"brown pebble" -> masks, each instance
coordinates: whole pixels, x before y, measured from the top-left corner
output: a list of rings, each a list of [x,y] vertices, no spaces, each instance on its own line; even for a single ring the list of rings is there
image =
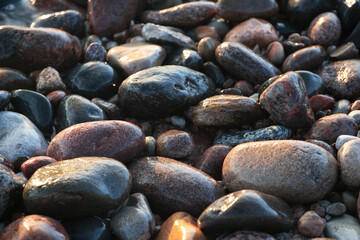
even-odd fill
[[[360,100],[358,100],[354,101],[354,102],[351,106],[351,111],[358,110],[360,110]]]
[[[299,232],[304,235],[310,237],[316,237],[320,236],[324,229],[326,225],[326,220],[322,218],[314,211],[308,211],[299,219],[298,224],[297,222]]]
[[[55,69],[51,67],[46,67],[48,68],[43,69],[37,77],[36,82],[36,91],[44,95],[46,95],[50,93],[51,92],[59,90],[64,91],[66,90],[66,86],[62,79],[61,78],[59,72]]]
[[[192,138],[190,134],[186,132],[177,130],[170,130],[160,135],[157,140],[157,154],[160,156],[171,158],[178,159],[184,158],[192,154],[194,150],[194,143]]]
[[[326,52],[322,46],[318,45],[317,46],[313,46],[304,48],[297,51],[289,55],[285,60],[282,66],[282,71],[284,72],[300,70],[311,70],[316,68],[319,67],[326,58]]]
[[[204,38],[206,37],[210,37],[218,40],[219,42],[221,39],[221,38],[217,31],[214,27],[206,25],[202,25],[195,28],[195,32],[197,41],[199,41]]]
[[[329,96],[320,94],[318,94],[313,96],[309,99],[309,101],[310,105],[314,113],[325,110],[333,108],[335,104],[335,99]]]
[[[73,3],[73,2],[66,0],[32,0],[30,1],[33,6],[39,9],[44,9],[51,10],[55,12],[63,11],[68,10],[76,10],[80,12],[81,14],[85,16],[86,14],[86,9],[83,8],[78,5]]]
[[[27,160],[23,163],[21,165],[21,170],[23,173],[25,177],[29,179],[36,170],[46,165],[56,162],[56,160],[50,157],[46,156],[35,156],[37,157],[33,157]]]
[[[331,12],[327,12],[319,15],[312,21],[309,27],[308,31],[308,35],[314,44],[319,44],[325,46],[329,46],[336,43],[340,37],[341,35],[341,24],[339,19],[336,14],[335,14]]]
[[[59,90],[55,91],[54,91],[48,94],[46,97],[50,102],[53,110],[56,110],[58,106],[62,100],[63,98],[67,96],[67,93],[63,91]]]
[[[267,59],[275,65],[278,66],[282,65],[283,62],[285,58],[285,52],[283,46],[280,42],[276,41],[274,41],[268,45],[266,52],[266,55]]]
[[[241,81],[236,82],[234,86],[234,88],[236,88],[240,90],[241,90],[241,91],[243,95],[248,97],[252,95],[253,93],[254,95],[254,89],[252,85],[246,81],[241,80]]]
[[[94,61],[100,61],[104,62],[106,61],[107,53],[106,49],[100,44],[95,42],[96,43],[91,43],[86,50],[84,60],[85,62]]]

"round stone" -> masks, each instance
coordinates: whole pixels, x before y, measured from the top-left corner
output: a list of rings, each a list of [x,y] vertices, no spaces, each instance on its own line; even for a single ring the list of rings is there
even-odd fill
[[[156,147],[158,156],[166,157],[170,158],[179,159],[184,158],[192,154],[195,148],[194,143],[192,137],[189,133],[182,131],[174,130],[170,130],[160,135],[157,140],[157,145]]]

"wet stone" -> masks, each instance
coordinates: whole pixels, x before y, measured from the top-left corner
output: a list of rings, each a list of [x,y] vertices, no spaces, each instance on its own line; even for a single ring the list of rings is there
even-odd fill
[[[118,94],[122,109],[130,116],[141,118],[150,118],[173,115],[191,105],[195,105],[201,100],[214,94],[214,83],[207,77],[203,74],[185,67],[179,66],[160,66],[141,71],[132,75],[122,82]]]
[[[226,186],[229,191],[236,191],[249,188],[277,196],[288,202],[305,203],[311,203],[321,199],[332,190],[337,178],[337,163],[335,158],[327,151],[316,145],[302,141],[290,140],[277,140],[273,141],[252,142],[241,144],[232,149],[225,159],[223,166],[223,180]]]
[[[309,97],[313,96],[315,94],[324,92],[323,91],[323,81],[321,77],[320,76],[309,71],[305,71],[301,70],[295,72],[300,75],[300,76],[304,81],[306,88],[307,93]]]
[[[24,203],[28,212],[34,212],[54,217],[58,219],[73,218],[101,214],[112,209],[116,209],[124,201],[128,198],[131,187],[131,175],[123,164],[113,159],[96,157],[84,157],[64,161],[60,161],[43,167],[36,171],[26,184],[23,194]]]
[[[340,150],[340,149],[345,143],[350,141],[352,140],[359,139],[358,137],[349,135],[340,135],[337,139],[335,145],[336,149],[339,150]]]
[[[153,211],[162,216],[168,216],[178,211],[184,211],[194,216],[198,216],[206,207],[218,198],[224,195],[224,189],[214,179],[197,169],[188,165],[168,158],[158,157],[146,157],[134,161],[130,164],[129,169],[133,177],[133,192],[140,192],[144,194],[148,200]]]
[[[34,156],[45,155],[46,150],[48,146],[47,142],[42,134],[39,130],[28,118],[21,114],[13,112],[7,111],[0,111],[0,126],[2,126],[0,133],[0,153],[8,159],[12,163],[20,157],[28,156],[30,157]]]
[[[247,97],[232,95],[218,95],[206,99],[200,102],[195,108],[193,114],[194,114],[193,121],[196,125],[201,126],[239,126],[245,123],[249,123],[253,121],[261,119],[266,117],[266,114],[255,100]]]
[[[310,130],[307,135],[307,139],[314,139],[321,140],[330,144],[335,143],[337,138],[341,135],[349,135],[356,136],[358,129],[358,127],[354,119],[344,114],[335,114],[321,118],[315,122]]]
[[[358,171],[358,169],[360,166],[360,157],[359,152],[360,146],[360,142],[358,138],[354,137],[356,139],[350,140],[350,139],[342,145],[338,152],[338,160],[340,164],[340,167],[341,177],[343,181],[347,186],[354,187],[359,187],[360,185],[360,175]]]
[[[332,110],[332,114],[336,114],[341,113],[348,114],[350,112],[351,102],[349,100],[345,99],[340,99],[342,100],[337,101],[334,106],[334,109]]]
[[[5,25],[0,27],[0,46],[2,46],[0,53],[0,65],[3,66],[17,68],[22,71],[27,72],[44,68],[50,66],[58,70],[62,70],[67,69],[75,65],[79,61],[81,53],[81,48],[79,40],[75,37],[66,32],[57,29],[41,28],[29,28]]]
[[[62,100],[65,96],[67,96],[66,92],[65,92],[61,90],[57,90],[52,92],[45,96],[49,100],[53,110],[53,112],[55,111]]]
[[[354,28],[360,19],[360,3],[359,1],[355,1],[351,2],[353,4],[349,4],[349,2],[345,1],[340,1],[338,4],[336,11],[339,18],[341,22],[342,26],[343,33],[347,34],[351,32]]]
[[[231,132],[226,132],[221,134],[214,139],[214,144],[224,144],[232,146],[238,145],[242,143],[251,142],[261,141],[278,140],[283,140],[290,139],[292,132],[289,128],[279,125],[272,126],[255,130],[247,130]]]
[[[220,68],[215,63],[211,62],[205,62],[205,63],[203,66],[203,73],[211,79],[212,79],[215,84],[216,87],[222,87],[225,82],[225,78]]]
[[[197,41],[199,41],[204,38],[206,37],[210,37],[219,41],[221,40],[221,38],[216,29],[217,28],[207,25],[203,25],[196,27],[195,32]]]
[[[283,46],[280,42],[279,42],[276,41],[269,44],[266,51],[266,55],[267,59],[275,65],[278,66],[282,65],[283,62],[285,58],[285,52]]]
[[[71,240],[68,234],[62,225],[56,220],[52,218],[47,216],[37,215],[29,215],[18,219],[7,226],[0,234],[0,239],[15,239],[19,240],[38,239],[66,240]]]
[[[80,95],[85,97],[89,99],[96,97],[107,99],[116,94],[117,86],[119,84],[119,80],[118,75],[113,68],[104,62],[95,61],[93,62],[88,62],[84,64],[80,64],[70,70],[64,79],[65,83],[72,92]]]
[[[358,50],[353,42],[349,42],[347,43],[342,45],[337,48],[332,52],[331,52],[330,56],[332,59],[339,60],[354,59],[359,57],[359,50]]]
[[[168,27],[163,26],[150,23],[146,23],[142,29],[141,34],[143,38],[147,41],[156,43],[171,44],[191,49],[196,49],[196,46],[194,41],[189,37]]]
[[[192,154],[194,150],[194,142],[191,135],[189,133],[182,131],[174,130],[170,130],[160,135],[157,140],[157,145],[156,147],[158,156],[166,157],[175,159],[179,159],[184,158]]]
[[[121,75],[128,76],[140,71],[146,69],[156,66],[160,66],[163,62],[166,56],[166,53],[164,48],[158,45],[139,42],[141,43],[129,43],[118,46],[110,49],[108,53],[107,57],[109,64],[117,70]]]
[[[64,129],[68,127],[76,124],[85,122],[106,120],[106,115],[103,110],[89,100],[79,95],[70,95],[63,98],[58,107],[58,110],[56,116],[55,124],[58,131],[59,132]]]
[[[329,46],[336,43],[340,37],[341,35],[341,24],[339,19],[336,14],[335,14],[331,12],[327,12],[321,14],[314,19],[313,20],[310,25],[308,29],[308,35],[314,44],[319,44],[323,46]]]
[[[43,69],[37,77],[36,80],[36,91],[44,95],[50,94],[49,93],[57,90],[61,90],[65,91],[66,90],[66,86],[57,70],[51,67],[46,67],[48,68]]]
[[[235,83],[234,88],[235,88],[239,89],[242,93],[243,95],[248,97],[252,95],[253,93],[254,95],[254,89],[252,85],[246,81],[239,81]]]
[[[220,42],[216,39],[209,37],[205,37],[201,39],[198,44],[197,51],[201,57],[204,61],[210,61],[214,60],[215,55],[215,51],[218,45],[220,45]]]
[[[335,102],[334,98],[331,97],[327,95],[318,94],[313,96],[309,99],[309,103],[314,113],[325,110],[334,108]]]
[[[142,151],[145,146],[145,137],[140,128],[133,124],[123,121],[113,121],[97,121],[79,124],[70,127],[62,131],[55,136],[50,143],[47,151],[47,155],[57,160],[63,160],[85,156],[96,156],[113,158],[126,164]]]
[[[358,219],[355,218],[349,215],[346,214],[341,217],[332,219],[326,224],[325,233],[327,237],[336,239],[340,240],[355,239],[359,239],[360,237],[360,225]]]
[[[199,71],[203,68],[203,61],[199,54],[196,51],[188,49],[179,49],[174,51],[170,54],[165,62],[165,64],[170,65],[177,65],[186,67],[194,70]]]
[[[326,53],[323,47],[319,45],[317,46],[313,46],[304,48],[295,52],[287,57],[284,62],[282,66],[282,71],[284,72],[300,70],[310,70],[315,69],[321,65],[322,63],[326,58]]]
[[[343,203],[337,202],[335,203],[329,204],[326,208],[326,213],[332,216],[338,216],[343,215],[346,211],[346,207]]]
[[[277,1],[273,0],[260,0],[252,1],[250,5],[249,2],[245,0],[220,0],[218,3],[218,14],[220,17],[232,22],[239,22],[252,17],[267,18],[271,17],[277,13],[279,9]]]
[[[21,165],[21,170],[25,177],[29,179],[33,174],[34,172],[40,168],[49,164],[57,162],[56,161],[56,160],[50,157],[44,156],[35,156],[37,157],[33,157],[27,160],[22,164]]]
[[[18,89],[34,89],[34,84],[32,80],[27,76],[23,73],[17,70],[9,68],[6,68],[0,67],[0,89],[10,91]]]
[[[55,28],[60,29],[67,32],[80,38],[84,36],[85,34],[85,27],[82,15],[77,11],[71,10],[66,10],[68,11],[64,11],[48,14],[43,15],[34,20],[30,27],[33,28],[37,28],[41,27],[46,28]]]
[[[356,122],[358,125],[359,127],[360,123],[360,110],[353,110],[355,111],[351,111],[348,115],[353,118],[354,118]]]
[[[218,18],[219,19],[214,19],[206,25],[214,27],[217,31],[221,37],[224,37],[225,35],[230,29],[229,25],[224,19]]]
[[[159,11],[146,11],[142,13],[141,18],[144,22],[148,22],[162,25],[173,26],[181,28],[188,27],[193,27],[198,25],[211,19],[215,15],[216,11],[216,3],[208,1],[200,2],[196,1],[182,4],[175,7],[170,8]]]
[[[107,58],[107,52],[106,50],[101,44],[97,43],[91,43],[87,48],[85,52],[84,61],[84,62],[97,61],[105,62]]]
[[[258,44],[260,48],[266,48],[270,43],[274,41],[278,41],[278,35],[275,28],[270,23],[262,19],[252,18],[237,25],[228,32],[224,38],[224,42],[236,42],[241,43],[245,45],[250,48],[256,47],[254,46]]]
[[[198,225],[202,231],[218,232],[221,233],[227,231],[241,230],[242,229],[275,232],[281,232],[290,230],[293,225],[293,220],[291,208],[282,200],[274,196],[257,191],[251,190],[242,190],[227,195],[217,200],[206,208],[200,216],[198,220]]]
[[[145,196],[140,193],[135,193],[130,196],[125,206],[116,211],[111,219],[110,223],[112,231],[117,238],[125,240],[140,239],[150,239],[154,232],[155,228],[155,220]]]
[[[0,90],[0,110],[3,110],[10,102],[11,97],[11,93],[7,91]]]
[[[312,211],[307,211],[299,220],[297,223],[298,228],[300,233],[306,236],[311,237],[319,237],[323,231],[326,225],[326,220],[320,217],[316,212]]]
[[[107,119],[112,120],[122,120],[124,117],[124,115],[122,111],[116,104],[103,100],[99,98],[94,98],[90,101],[93,103],[103,110],[105,113],[107,117]]]
[[[240,43],[230,42],[224,42],[217,47],[215,54],[217,62],[226,70],[229,74],[238,79],[243,79],[247,81],[252,84],[261,84],[270,78],[275,76],[279,74],[280,72],[276,67],[256,54],[251,50],[244,45]]]

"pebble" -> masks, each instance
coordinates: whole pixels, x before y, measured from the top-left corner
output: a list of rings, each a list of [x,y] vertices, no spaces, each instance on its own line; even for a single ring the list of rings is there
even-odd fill
[[[168,56],[166,61],[165,64],[170,65],[177,65],[186,67],[197,71],[201,71],[203,67],[203,61],[201,57],[196,51],[188,49],[180,49],[182,48],[175,50]]]
[[[360,100],[357,100],[353,102],[351,106],[351,111],[360,110]]]
[[[319,44],[323,46],[329,46],[336,43],[339,39],[341,35],[341,24],[339,19],[336,14],[335,14],[331,12],[327,12],[321,14],[314,19],[312,21],[308,29],[308,35],[313,43],[314,44]]]
[[[84,37],[85,33],[85,26],[82,15],[77,11],[71,10],[63,11],[54,13],[46,14],[39,17],[34,20],[29,28],[53,28],[60,29],[67,32],[80,38]]]
[[[231,132],[226,132],[219,135],[214,139],[214,144],[224,144],[234,146],[244,143],[249,142],[264,141],[277,140],[281,140],[290,139],[292,132],[289,128],[279,125],[275,125],[269,127],[252,130],[247,130]]]
[[[146,11],[142,13],[141,17],[142,21],[147,22],[163,25],[178,27],[193,27],[198,25],[203,22],[206,22],[212,18],[216,13],[216,4],[210,1],[206,1],[200,2],[197,1],[193,2],[189,2],[182,4],[176,6],[171,8],[160,10],[162,11]]]
[[[111,37],[115,34],[123,30],[127,27],[131,20],[133,20],[136,14],[139,4],[141,4],[142,0],[88,0],[88,7],[89,21],[92,33],[99,36]]]
[[[346,211],[346,207],[343,203],[337,202],[335,203],[329,204],[326,208],[326,213],[332,216],[339,216],[343,215]]]
[[[0,210],[0,218],[6,217],[10,212],[15,205],[16,202],[21,201],[21,195],[25,181],[18,176],[9,168],[3,164],[0,164],[0,177],[1,181],[0,190],[0,203],[1,201]],[[0,235],[0,239],[2,239],[1,234]]]
[[[266,54],[266,58],[272,63],[277,66],[281,66],[282,65],[285,58],[285,51],[283,46],[280,42],[276,41],[274,41],[267,46]]]
[[[93,103],[97,106],[102,109],[104,113],[105,113],[108,120],[122,120],[124,117],[124,115],[121,109],[115,104],[104,100],[100,98],[94,98],[90,101]]]
[[[254,48],[257,44],[261,48],[266,48],[271,42],[278,41],[278,34],[275,28],[270,23],[265,20],[256,18],[251,18],[245,21],[244,21],[237,25],[228,32],[224,38],[223,42],[236,42],[241,43],[245,45],[250,48]]]
[[[260,96],[259,101],[262,107],[269,113],[272,120],[287,127],[294,128],[301,128],[310,127],[314,122],[314,115],[310,107],[308,98],[304,82],[300,76],[294,72],[288,72],[279,77],[275,82],[265,89]]]
[[[33,215],[29,215],[18,219],[9,224],[0,234],[0,239],[15,239],[19,240],[40,239],[63,240],[71,240],[68,234],[60,222],[59,222],[53,218],[46,216],[34,214]]]
[[[357,213],[357,205],[356,207],[357,200],[356,196],[352,192],[346,191],[345,190],[342,194],[343,203],[345,204],[346,208],[346,210],[353,214],[356,213]]]
[[[215,51],[218,46],[220,43],[217,39],[210,37],[203,37],[199,42],[197,47],[197,51],[201,57],[205,62],[214,60],[215,56]]]
[[[130,164],[129,169],[133,178],[133,183],[132,192],[140,192],[144,194],[148,200],[153,211],[163,216],[168,216],[179,211],[184,211],[194,216],[198,216],[206,207],[220,197],[224,195],[224,191],[221,185],[208,175],[195,168],[188,165],[172,159],[160,157],[146,157],[137,159]]]
[[[198,225],[201,230],[221,233],[227,231],[242,230],[242,229],[263,231],[280,232],[287,231],[291,229],[293,225],[292,212],[288,204],[282,200],[274,196],[257,191],[251,190],[243,190],[241,191],[233,192],[217,200],[211,204],[203,211],[198,220]]]
[[[249,2],[245,0],[218,0],[218,6],[217,10],[220,17],[232,22],[240,22],[247,19],[252,17],[265,18],[270,18],[278,12],[279,8],[277,1],[273,0],[258,0],[252,1],[250,5]]]
[[[307,211],[299,220],[297,223],[298,229],[300,233],[306,236],[311,237],[320,237],[326,225],[326,221],[325,219],[320,217],[316,212],[312,211]]]
[[[85,15],[86,14],[86,10],[83,8],[75,4],[68,0],[33,0],[29,2],[35,7],[39,9],[43,9],[50,10],[55,12],[67,10],[76,10],[82,13],[82,15]]]
[[[256,101],[250,98],[241,96],[231,95],[217,95],[206,99],[200,102],[195,108],[193,112],[194,115],[193,120],[194,123],[199,126],[237,126],[264,118],[266,114]]]
[[[353,110],[355,111],[351,111],[348,115],[353,118],[354,118],[358,126],[359,126],[360,122],[360,110]]]
[[[66,92],[65,92],[61,90],[57,90],[52,92],[45,96],[49,100],[53,110],[53,113],[58,107],[58,106],[64,97],[67,96]]]
[[[215,84],[216,87],[221,87],[224,85],[225,81],[225,77],[222,72],[219,66],[214,63],[210,61],[209,62],[205,62],[204,66],[203,64],[203,68],[202,72],[211,79],[212,79]]]
[[[45,139],[43,134],[39,130],[28,118],[21,114],[13,112],[7,111],[0,111],[0,126],[2,126],[0,130],[0,152],[9,162],[14,163],[17,158],[27,156],[29,157],[45,155],[48,145],[47,141]]]
[[[100,44],[95,42],[96,43],[91,43],[87,48],[85,52],[84,61],[84,62],[97,61],[105,62],[107,58],[107,52],[105,48]]]
[[[56,120],[55,125],[58,132],[66,128],[76,124],[81,123],[95,121],[99,121],[106,120],[106,115],[104,111],[96,105],[89,100],[79,95],[70,95],[63,98],[58,107],[56,115]]]
[[[110,49],[107,56],[108,61],[111,66],[118,71],[121,75],[128,76],[140,71],[146,69],[156,66],[160,66],[163,62],[166,57],[166,52],[164,48],[158,45],[139,42],[141,43],[127,43]]]
[[[336,239],[341,240],[360,239],[360,225],[358,219],[346,214],[345,214],[341,217],[335,218],[329,221],[326,225],[325,229],[325,233],[327,237]]]
[[[217,31],[221,37],[224,37],[225,35],[230,29],[229,25],[224,19],[220,18],[214,19],[214,18],[206,25],[214,27]]]
[[[321,199],[332,190],[337,178],[337,163],[335,158],[327,151],[320,147],[306,142],[293,140],[276,140],[274,141],[253,142],[241,144],[232,149],[225,159],[223,166],[223,181],[228,190],[231,192],[249,188],[274,195],[288,202],[305,203],[310,203]]]
[[[352,140],[359,139],[358,137],[350,135],[341,135],[336,139],[335,146],[338,151],[346,142],[348,142]]]
[[[194,151],[194,142],[191,135],[188,133],[184,131],[174,130],[170,130],[160,135],[157,139],[157,147],[156,145],[157,155],[159,156],[176,159],[179,159],[187,157],[191,155]]]
[[[116,211],[112,217],[110,223],[111,229],[115,236],[120,239],[124,240],[143,239],[150,239],[153,234],[155,230],[155,220],[145,196],[140,193],[135,193],[130,196],[126,204]]]
[[[348,42],[336,48],[335,50],[331,52],[330,57],[334,59],[339,60],[354,59],[359,57],[359,50],[358,50],[353,42]]]
[[[310,97],[316,94],[324,92],[323,91],[323,81],[321,77],[320,76],[309,71],[305,71],[301,70],[300,71],[296,71],[304,81],[306,88],[307,93],[309,97]]]
[[[355,45],[358,49],[360,46],[359,36],[360,32],[360,24],[358,23],[355,27],[352,32],[345,41],[348,42],[354,42]]]
[[[244,239],[245,240],[249,239],[264,240],[274,240],[276,239],[272,236],[266,233],[261,232],[249,231],[236,231],[236,232],[229,234],[222,238],[220,239],[223,240],[236,240],[240,239],[240,240]]]
[[[54,91],[59,90],[65,91],[66,90],[66,86],[57,70],[51,67],[46,67],[48,68],[43,69],[37,77],[36,80],[36,91],[44,95],[46,95]]]
[[[354,136],[354,139],[347,139],[350,141],[345,142],[341,147],[338,152],[338,159],[340,166],[341,177],[343,181],[347,186],[354,187],[359,187],[360,185],[360,175],[358,171],[358,169],[360,166],[360,154],[359,156],[358,151],[360,148],[360,142],[358,138]],[[340,139],[341,135],[338,139]]]
[[[184,129],[186,126],[186,121],[183,117],[177,116],[173,115],[175,116],[171,116],[170,120],[172,125],[173,125],[180,128],[180,129]]]
[[[335,103],[335,99],[327,95],[318,94],[313,96],[309,99],[309,103],[312,110],[315,113],[319,111],[321,111],[334,108]]]
[[[214,27],[207,25],[201,25],[197,27],[196,26],[195,32],[197,41],[199,41],[204,38],[206,37],[210,37],[219,41],[221,40],[221,38],[215,27]]]
[[[173,115],[191,105],[195,105],[201,100],[214,94],[214,85],[212,81],[203,74],[185,67],[179,66],[161,66],[144,70],[134,74],[124,80],[119,88],[118,94],[122,109],[130,116],[142,118],[150,118]]]
[[[249,82],[241,80],[235,83],[234,88],[236,88],[240,90],[244,96],[248,97],[252,95],[253,93],[254,95],[254,89],[252,85]]]
[[[176,240],[180,239],[193,240],[206,240],[207,238],[205,234],[198,228],[196,219],[188,213],[184,212],[177,212],[168,217],[162,225],[160,231],[154,240]]]
[[[215,52],[216,59],[219,64],[231,75],[239,79],[243,79],[247,81],[251,84],[261,84],[268,79],[277,75],[281,72],[273,65],[256,54],[251,50],[244,45],[240,43],[230,42],[224,42],[218,46]]]
[[[123,121],[108,121],[97,121],[78,124],[70,127],[58,133],[51,141],[47,150],[47,155],[59,161],[84,156],[96,156],[113,158],[127,164],[130,161],[144,149],[145,145],[145,136],[139,127],[131,123]]]
[[[337,138],[341,135],[350,135],[355,136],[358,131],[358,127],[354,119],[344,114],[335,114],[318,119],[312,126],[307,135],[307,139],[314,139],[323,141],[331,144],[335,143]]]
[[[319,45],[308,47],[299,50],[293,53],[286,58],[282,66],[282,71],[284,72],[300,70],[311,70],[315,69],[321,65],[326,58],[326,53],[323,47]]]
[[[66,32],[57,29],[43,28],[29,28],[14,26],[9,26],[5,25],[0,27],[0,45],[5,47],[0,52],[0,65],[3,67],[11,67],[25,72],[29,72],[50,66],[58,70],[62,70],[67,69],[75,65],[79,61],[81,53],[81,46],[79,40],[75,37]]]
[[[149,42],[173,44],[178,46],[187,48],[192,49],[196,49],[196,45],[194,41],[189,37],[168,27],[163,26],[150,23],[146,23],[142,29],[141,34],[144,39]]]
[[[56,161],[56,160],[50,157],[44,156],[35,156],[37,157],[33,157],[27,160],[23,163],[21,165],[21,171],[27,179],[30,179],[34,172],[40,168],[49,164],[57,162]]]
[[[64,161],[60,161],[43,167],[34,173],[25,186],[23,194],[23,198],[25,206],[28,212],[33,213],[34,212],[59,219],[67,219],[102,214],[107,211],[118,208],[128,197],[131,189],[131,175],[123,164],[113,159],[97,157],[82,157]]]
[[[332,114],[336,114],[341,113],[348,114],[350,110],[351,104],[352,103],[348,100],[346,99],[342,99],[336,102],[333,111],[332,109]]]
[[[32,80],[27,76],[23,73],[15,69],[0,67],[0,89],[3,90],[10,91],[18,89],[32,89],[34,88],[34,84]]]

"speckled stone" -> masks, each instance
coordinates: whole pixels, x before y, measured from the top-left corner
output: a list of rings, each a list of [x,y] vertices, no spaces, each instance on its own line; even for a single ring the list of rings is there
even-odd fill
[[[308,35],[314,44],[319,44],[325,46],[329,46],[336,43],[340,37],[341,35],[341,24],[339,19],[336,14],[335,14],[331,12],[327,12],[319,15],[312,21],[308,29]]]
[[[193,27],[198,25],[203,22],[210,20],[216,13],[216,3],[208,1],[201,2],[197,1],[195,2],[188,2],[171,8],[165,9],[158,11],[146,11],[142,13],[141,17],[142,21],[147,22],[163,25],[177,27],[181,28],[186,27]]]
[[[341,135],[336,139],[335,146],[338,151],[346,142],[352,141],[350,140],[360,139],[360,138],[356,137],[357,136],[345,135]]]
[[[56,161],[56,160],[50,157],[44,156],[35,156],[37,157],[33,157],[27,160],[23,163],[21,165],[21,170],[25,177],[29,179],[33,174],[34,172],[40,168],[49,164],[57,162]]]
[[[286,58],[282,66],[282,71],[284,72],[300,70],[311,70],[315,69],[320,66],[325,59],[326,59],[326,53],[323,47],[319,45],[315,46],[312,46],[301,49],[293,53]]]
[[[216,39],[209,37],[205,37],[200,40],[198,44],[197,51],[201,57],[204,61],[209,61],[214,60],[215,55],[215,51],[218,45],[220,45],[220,42]]]
[[[64,161],[60,161],[43,167],[36,171],[26,184],[23,193],[23,198],[25,206],[28,212],[42,214],[60,219],[72,218],[102,214],[107,211],[118,208],[122,202],[128,198],[131,187],[131,175],[123,164],[113,159],[96,157],[84,157]]]
[[[302,141],[290,140],[278,140],[274,141],[252,142],[238,145],[227,155],[223,165],[223,180],[228,190],[233,191],[249,188],[277,196],[288,202],[305,203],[311,203],[321,199],[332,190],[337,178],[337,163],[335,158],[327,151],[316,145]]]
[[[282,65],[285,58],[285,51],[283,46],[280,42],[276,41],[274,41],[267,46],[266,54],[266,58],[275,65],[277,66],[281,66]]]
[[[217,95],[206,99],[200,102],[195,108],[193,112],[194,115],[193,120],[194,123],[199,126],[239,126],[245,123],[249,123],[266,117],[266,113],[255,100],[247,97],[232,95]]]
[[[56,220],[50,217],[39,215],[29,215],[18,219],[8,225],[0,234],[0,239],[27,240],[43,239],[60,240],[71,240],[68,234],[62,225]]]
[[[95,43],[91,43],[87,48],[85,52],[84,61],[85,62],[96,61],[100,61],[105,62],[107,58],[107,52],[106,50],[101,44],[94,42]]]
[[[151,207],[154,212],[163,216],[168,216],[178,211],[184,211],[194,216],[198,216],[208,205],[224,194],[222,186],[209,176],[197,169],[188,165],[168,158],[158,157],[146,157],[135,160],[130,164],[129,169],[133,177],[133,186],[132,191],[143,193],[149,201]]]
[[[242,229],[263,231],[266,232],[281,232],[290,230],[293,225],[293,221],[292,210],[286,202],[274,196],[257,191],[251,190],[242,190],[224,196],[208,206],[200,216],[198,220],[198,225],[202,230],[221,233],[227,231],[242,230]]]
[[[57,90],[61,90],[65,91],[66,90],[66,86],[57,70],[51,67],[46,67],[48,68],[43,69],[37,77],[36,80],[36,91],[44,95],[50,94],[49,93]]]
[[[216,60],[229,74],[238,79],[243,79],[247,81],[252,84],[261,84],[270,78],[276,76],[281,72],[273,65],[256,54],[251,50],[244,45],[240,43],[230,42],[224,42],[218,46],[215,52]]]
[[[113,158],[125,163],[130,161],[144,149],[145,145],[145,136],[139,127],[131,123],[123,121],[99,121],[83,123],[72,126],[62,131],[55,136],[50,143],[47,151],[47,155],[57,160],[63,160],[85,156],[97,156]]]
[[[250,48],[256,47],[254,46],[258,44],[260,48],[266,48],[268,45],[270,43],[278,40],[278,34],[275,28],[270,23],[262,19],[252,18],[237,25],[228,32],[224,38],[223,42],[238,42],[243,44]]]
[[[313,96],[309,99],[309,102],[310,106],[314,113],[325,110],[334,108],[335,103],[335,99],[327,95],[318,94]]]
[[[81,47],[79,39],[61,30],[46,28],[29,28],[14,26],[9,26],[5,25],[0,27],[0,45],[4,46],[0,52],[0,65],[4,67],[10,67],[18,69],[25,72],[42,69],[46,67],[50,66],[58,70],[63,70],[72,67],[79,61],[81,53]]]
[[[188,133],[184,131],[174,130],[170,130],[160,135],[157,140],[157,147],[156,145],[157,155],[159,156],[176,159],[179,159],[184,158],[192,154],[194,150],[194,142],[191,135]]]
[[[318,119],[307,134],[307,139],[314,139],[321,140],[330,144],[335,143],[336,139],[341,135],[350,135],[355,136],[358,131],[358,127],[354,119],[344,114],[335,114],[328,116]]]
[[[0,67],[0,89],[10,91],[18,89],[34,89],[35,84],[33,82],[30,78],[23,73],[17,70],[9,68],[6,68]]]
[[[360,166],[360,157],[359,153],[360,145],[360,139],[353,139],[343,144],[341,148],[339,149],[338,154],[338,160],[340,164],[340,167],[341,177],[343,181],[347,186],[354,187],[356,188],[360,186],[360,174],[358,170]]]
[[[325,231],[326,236],[330,238],[341,240],[360,239],[360,225],[358,219],[346,214],[341,217],[332,219],[326,224]]]
[[[304,235],[310,237],[320,237],[326,225],[326,220],[322,218],[314,211],[308,211],[298,220],[297,224],[299,232]]]
[[[310,107],[305,85],[303,80],[296,72],[289,72],[282,75],[273,83],[268,87],[265,90],[260,96],[259,100],[263,108],[269,113],[272,120],[285,126],[292,128],[299,128],[310,127],[314,122],[314,115]]]

